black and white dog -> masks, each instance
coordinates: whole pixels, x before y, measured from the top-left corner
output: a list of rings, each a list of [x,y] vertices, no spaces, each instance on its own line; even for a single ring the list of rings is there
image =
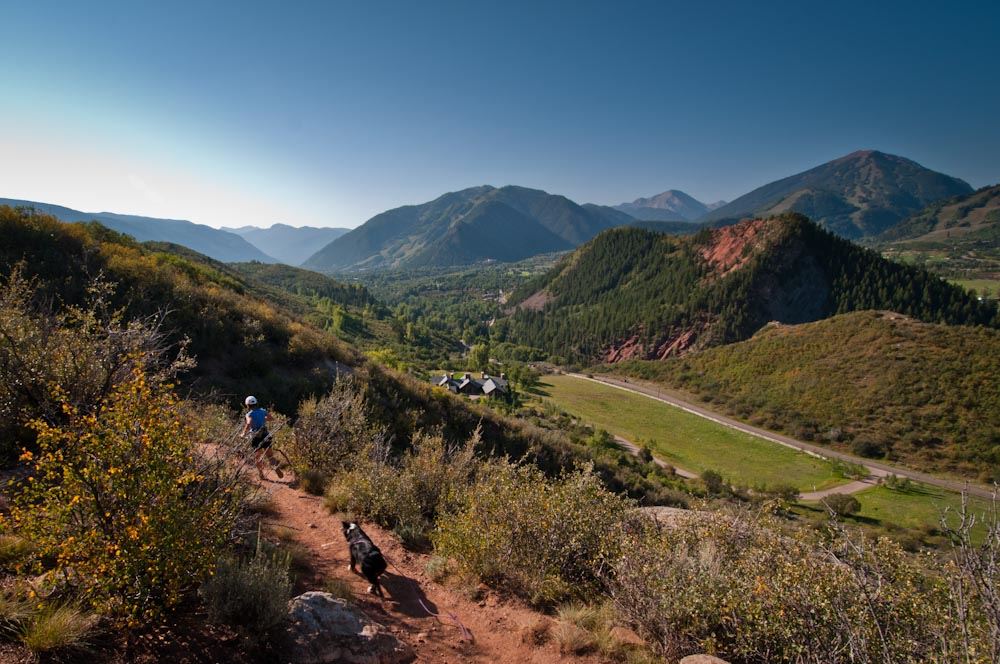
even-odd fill
[[[356,523],[342,520],[343,533],[349,545],[350,555],[350,571],[357,573],[356,565],[360,565],[362,575],[371,583],[368,592],[384,598],[379,580],[379,576],[387,570],[387,563],[380,550]]]

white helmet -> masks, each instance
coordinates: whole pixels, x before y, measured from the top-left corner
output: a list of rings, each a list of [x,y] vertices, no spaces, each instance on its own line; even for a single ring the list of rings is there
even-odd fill
[[[253,396],[248,396],[245,400],[245,405],[248,406],[252,406],[257,404],[257,399]]]

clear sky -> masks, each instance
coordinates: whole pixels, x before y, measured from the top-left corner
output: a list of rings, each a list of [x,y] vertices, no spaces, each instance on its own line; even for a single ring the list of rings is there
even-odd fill
[[[62,204],[79,209],[183,218],[215,226],[282,223],[354,227],[382,210],[477,184],[518,184],[563,194],[579,202],[616,203],[676,187],[706,202],[733,198],[759,185],[864,147],[896,153],[979,186],[1000,182],[1000,2],[882,2],[625,2],[328,1],[318,2],[67,2],[0,0],[0,196]]]

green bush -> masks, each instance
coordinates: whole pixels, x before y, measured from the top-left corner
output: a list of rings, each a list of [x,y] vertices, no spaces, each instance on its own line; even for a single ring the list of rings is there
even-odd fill
[[[211,619],[239,628],[251,638],[265,638],[283,623],[287,615],[287,604],[291,591],[289,575],[290,560],[287,554],[280,552],[268,553],[260,548],[251,560],[225,558],[220,561],[212,577],[200,587],[200,592]]]
[[[294,465],[303,475],[307,471],[315,471],[327,477],[331,477],[351,467],[356,457],[375,441],[384,437],[383,433],[373,427],[367,415],[367,407],[361,390],[352,377],[348,376],[340,379],[326,396],[320,399],[305,400],[300,406],[293,434],[284,446]]]
[[[408,545],[422,547],[439,513],[453,510],[460,502],[474,476],[479,463],[473,454],[479,438],[477,433],[463,445],[449,445],[440,434],[418,434],[409,450],[398,459],[393,459],[386,442],[369,445],[349,471],[338,476],[328,489],[326,503],[330,511],[351,513],[395,530]]]
[[[692,652],[713,652],[728,660],[749,664],[788,662],[858,663],[952,661],[939,656],[944,640],[954,646],[960,637],[947,608],[947,589],[941,579],[923,573],[906,554],[888,539],[850,541],[835,533],[832,543],[812,540],[806,530],[788,532],[782,522],[770,517],[705,513],[664,528],[652,523],[627,534],[624,552],[609,574],[611,595],[620,613],[661,656],[671,660]]]
[[[823,498],[822,503],[837,516],[843,517],[857,514],[861,508],[860,502],[852,495],[835,493]]]
[[[301,488],[309,494],[318,496],[324,494],[328,483],[328,479],[321,471],[311,469],[303,471],[299,476],[299,483]]]
[[[458,509],[441,517],[433,538],[438,554],[455,558],[458,567],[488,583],[506,587],[540,605],[551,605],[572,597],[581,597],[600,589],[600,570],[618,555],[622,540],[621,535],[632,506],[632,502],[608,492],[591,470],[581,470],[548,480],[538,469],[496,460],[485,466],[477,483],[469,490]]]

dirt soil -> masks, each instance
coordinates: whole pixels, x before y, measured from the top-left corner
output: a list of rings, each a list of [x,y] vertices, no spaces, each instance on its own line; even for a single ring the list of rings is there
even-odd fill
[[[501,597],[481,586],[475,599],[471,593],[437,583],[430,579],[425,569],[430,556],[405,550],[392,534],[371,523],[362,524],[365,531],[382,550],[391,567],[382,578],[386,600],[367,594],[368,583],[364,578],[348,571],[349,556],[338,518],[330,514],[320,498],[292,488],[288,479],[278,480],[270,472],[262,485],[272,496],[274,513],[264,521],[282,528],[282,538],[288,537],[307,551],[309,573],[300,578],[296,591],[319,590],[331,579],[345,580],[353,591],[355,604],[369,616],[384,625],[415,650],[418,662],[449,663],[480,662],[494,664],[513,664],[563,662],[599,662],[595,656],[577,657],[560,655],[557,644],[550,641],[541,647],[526,643],[523,637],[528,627],[545,617],[515,599]],[[467,630],[468,638],[456,624],[452,616]],[[440,620],[427,612],[438,613]]]

